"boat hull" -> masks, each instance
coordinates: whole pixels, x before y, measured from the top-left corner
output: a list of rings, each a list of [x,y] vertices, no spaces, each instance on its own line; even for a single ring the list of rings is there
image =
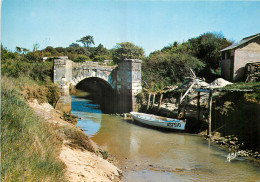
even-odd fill
[[[185,128],[186,122],[185,122],[181,120],[169,118],[161,117],[153,115],[142,113],[134,112],[130,112],[131,115],[133,119],[141,123],[152,126],[163,128],[173,129],[178,130],[185,130]]]

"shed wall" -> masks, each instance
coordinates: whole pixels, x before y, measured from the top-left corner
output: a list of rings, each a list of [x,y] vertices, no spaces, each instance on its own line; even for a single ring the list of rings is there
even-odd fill
[[[244,78],[245,71],[245,67],[246,63],[251,62],[256,62],[260,61],[260,37],[258,37],[254,39],[240,47],[235,50],[234,70],[234,77],[233,81],[238,81]]]

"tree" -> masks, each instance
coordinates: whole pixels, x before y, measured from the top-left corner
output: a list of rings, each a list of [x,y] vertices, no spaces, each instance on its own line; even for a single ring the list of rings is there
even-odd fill
[[[97,56],[105,55],[109,54],[109,51],[101,44],[100,44],[95,48],[94,53],[94,55],[99,55]]]
[[[76,43],[73,43],[69,45],[69,47],[78,48],[80,47],[80,45]]]
[[[192,52],[192,54],[200,60],[205,64],[206,64],[205,68],[200,72],[200,76],[206,77],[210,79],[215,79],[216,75],[214,75],[220,67],[221,54],[220,50],[232,44],[231,43],[231,42],[226,39],[221,33],[212,33],[208,32],[210,33],[205,33],[195,38],[189,39],[188,41],[189,47]]]
[[[150,86],[154,86],[158,88],[163,85],[165,86],[174,84],[178,82],[184,81],[185,77],[189,75],[190,71],[189,72],[189,68],[191,68],[196,72],[200,71],[204,66],[204,64],[196,58],[193,56],[188,54],[182,53],[177,53],[162,51],[157,51],[155,52],[149,56],[148,60],[144,61],[142,65],[142,77]]]
[[[66,49],[62,47],[56,47],[55,49],[57,52],[66,54]]]
[[[74,60],[74,62],[81,62],[90,61],[89,57],[85,55],[78,55]]]
[[[88,47],[92,44],[95,45],[93,36],[89,35],[88,35],[84,37],[83,37],[79,40],[77,40],[77,42],[81,42],[84,46],[84,47]]]
[[[25,48],[19,47],[17,45],[16,50],[19,54],[20,53],[27,54],[25,53],[29,52],[29,50]]]
[[[51,46],[47,46],[44,50],[46,52],[50,52],[48,53],[52,56],[58,56],[59,54],[57,50]]]
[[[116,47],[112,51],[113,61],[117,64],[121,61],[125,59],[142,59],[144,56],[144,52],[143,48],[137,46],[130,42],[123,42],[121,43],[117,43]]]
[[[22,52],[22,48],[17,46],[16,49],[17,52],[21,53]]]

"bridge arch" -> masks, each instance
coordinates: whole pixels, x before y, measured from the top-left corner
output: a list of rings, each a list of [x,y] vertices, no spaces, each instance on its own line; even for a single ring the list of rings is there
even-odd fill
[[[79,81],[75,87],[75,88],[89,93],[84,97],[89,100],[90,100],[94,103],[99,105],[103,113],[115,113],[117,110],[117,94],[110,84],[105,80],[101,78],[97,77],[89,77]]]
[[[61,93],[61,96],[56,106],[56,108],[62,111],[70,112],[70,99],[69,90],[70,86],[76,86],[82,84],[83,82],[90,81],[96,82],[104,86],[108,83],[114,91],[118,94],[118,104],[121,110],[118,112],[127,112],[134,111],[138,110],[135,96],[142,91],[141,82],[141,60],[133,59],[127,59],[123,60],[119,63],[118,67],[114,66],[100,65],[100,63],[93,62],[89,61],[82,63],[75,63],[70,60],[65,55],[54,60],[53,73],[54,83],[58,85]]]
[[[92,67],[89,65],[84,65],[77,63],[73,63],[73,68],[72,72],[71,85],[75,86],[83,80],[87,78],[99,78],[107,82],[111,85],[112,88],[115,88],[116,84],[116,78],[115,67]]]

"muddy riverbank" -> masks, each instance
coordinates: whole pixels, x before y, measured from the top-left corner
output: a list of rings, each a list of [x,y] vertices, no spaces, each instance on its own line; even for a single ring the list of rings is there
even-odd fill
[[[64,120],[62,114],[58,111],[54,109],[51,105],[46,103],[42,104],[37,104],[39,103],[35,100],[29,103],[30,106],[44,122],[48,122],[52,124],[55,129],[56,134],[59,139],[63,143],[60,149],[60,153],[59,157],[62,162],[66,165],[66,170],[65,175],[68,180],[73,182],[84,181],[89,181],[87,182],[96,181],[102,181],[106,182],[113,181],[120,181],[122,171],[115,166],[116,160],[111,157],[104,151],[99,148],[93,141],[89,139],[87,135],[74,125]]]
[[[259,124],[260,116],[259,112],[260,110],[260,103],[250,101],[248,98],[248,94],[239,92],[240,93],[216,93],[213,98],[212,121],[211,127],[213,136],[211,139],[207,136],[208,122],[207,123],[208,115],[208,94],[201,95],[202,99],[200,106],[200,115],[198,115],[198,110],[196,98],[196,95],[187,95],[186,103],[179,106],[178,101],[179,96],[177,92],[167,93],[161,103],[160,109],[158,109],[158,98],[155,99],[155,103],[148,108],[147,106],[147,102],[143,101],[139,111],[168,117],[177,118],[181,115],[182,119],[186,118],[187,122],[186,132],[198,134],[207,140],[210,140],[214,144],[231,153],[236,152],[240,156],[252,159],[258,162],[260,161],[260,122]],[[149,97],[146,94],[145,97]]]

